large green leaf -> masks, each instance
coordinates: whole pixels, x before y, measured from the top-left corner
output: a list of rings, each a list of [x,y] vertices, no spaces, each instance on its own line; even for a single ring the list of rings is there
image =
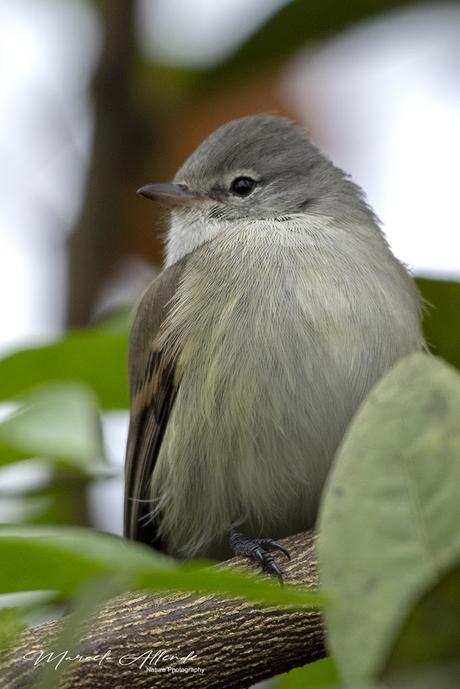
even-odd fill
[[[452,661],[460,658],[460,564],[446,575],[418,601],[416,606],[412,609],[399,634],[386,668],[387,676],[392,675],[403,669],[407,671],[418,665],[424,667]]]
[[[86,383],[95,392],[102,407],[111,409],[128,407],[126,366],[127,348],[127,331],[114,328],[98,328],[71,332],[57,342],[47,345],[23,350],[12,354],[0,361],[0,399],[7,400],[13,399],[25,390],[34,385],[52,380],[78,381]]]
[[[103,449],[99,413],[95,396],[89,388],[77,383],[65,383],[57,382],[38,386],[20,397],[20,407],[0,424],[0,464],[33,457],[56,459],[79,470],[89,471],[100,466],[103,455]]]
[[[281,677],[278,685],[278,689],[339,689],[340,685],[340,681],[334,660],[331,658],[325,658],[300,668],[295,669],[286,674]]]
[[[266,603],[302,606],[322,603],[322,597],[317,593],[268,582],[259,577],[248,576],[232,571],[218,571],[198,563],[180,564],[142,545],[125,541],[119,538],[76,527],[27,527],[0,527],[0,593],[34,590],[53,590],[66,595],[72,594],[82,585],[96,577],[105,576],[115,576],[129,582],[130,588],[153,588],[159,590],[197,591],[205,593],[215,592],[235,596],[243,596]]]
[[[327,615],[330,644],[341,673],[351,684],[373,679],[383,668],[390,648],[403,622],[420,596],[460,560],[460,502],[457,495],[460,482],[460,375],[440,360],[421,354],[415,354],[399,363],[373,390],[353,421],[338,454],[325,494],[321,512],[319,549],[322,583],[333,602]]]
[[[418,278],[417,283],[426,303],[424,313],[424,330],[426,338],[434,354],[442,357],[460,369],[460,283],[452,281]]]
[[[157,568],[173,568],[173,562],[149,552],[143,547],[126,543],[120,539],[77,527],[8,526],[0,528],[0,559],[2,563],[0,570],[0,593],[40,590],[52,590],[67,594],[73,593],[86,581],[99,575],[113,573],[117,568],[120,573],[134,573],[153,566]]]

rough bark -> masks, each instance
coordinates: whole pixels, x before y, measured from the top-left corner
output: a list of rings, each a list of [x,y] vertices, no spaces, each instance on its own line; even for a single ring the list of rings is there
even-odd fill
[[[302,609],[267,607],[239,599],[226,600],[213,595],[167,594],[138,592],[119,596],[108,603],[92,618],[81,636],[78,651],[85,661],[67,661],[58,686],[63,689],[113,689],[185,686],[193,688],[224,689],[248,687],[256,682],[320,658],[326,655],[321,617],[318,611]],[[0,673],[0,689],[18,689],[27,686],[40,675],[40,667],[34,666],[32,660],[40,650],[53,649],[53,640],[60,626],[58,622],[51,622],[29,630],[23,635]],[[287,563],[282,559],[285,582],[297,586],[315,588],[317,584],[314,534],[310,532],[282,540],[293,558]],[[183,663],[159,656],[163,652],[183,657],[191,653],[196,655]],[[231,567],[258,567],[235,557],[224,565]],[[179,669],[198,668],[184,673],[158,670],[172,665]],[[101,656],[110,651],[110,655],[101,661]],[[130,666],[125,662],[135,659]]]

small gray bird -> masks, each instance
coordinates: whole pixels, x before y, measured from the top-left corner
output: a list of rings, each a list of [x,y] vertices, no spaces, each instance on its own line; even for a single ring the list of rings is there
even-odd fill
[[[258,559],[265,569],[279,576],[281,572],[270,551],[283,549],[273,540],[314,526],[323,485],[337,448],[352,417],[374,382],[401,357],[424,346],[420,323],[420,299],[413,280],[391,252],[362,191],[309,141],[303,130],[286,119],[262,114],[231,121],[213,132],[185,162],[172,183],[147,185],[138,192],[172,208],[164,268],[140,299],[132,327],[129,351],[131,414],[126,464],[125,536],[155,546],[176,557],[225,557],[232,551]]]

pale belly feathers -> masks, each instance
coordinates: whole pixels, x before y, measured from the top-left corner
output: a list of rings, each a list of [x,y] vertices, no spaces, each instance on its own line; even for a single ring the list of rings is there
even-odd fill
[[[352,417],[374,382],[399,358],[423,346],[417,293],[410,278],[390,252],[375,226],[351,232],[346,227],[321,223],[277,222],[234,228],[195,251],[190,257],[163,334],[164,345],[177,354],[176,375],[179,389],[152,479],[152,496],[168,551],[179,556],[225,556],[228,529],[233,525],[254,536],[281,537],[313,526],[321,491],[337,448]]]

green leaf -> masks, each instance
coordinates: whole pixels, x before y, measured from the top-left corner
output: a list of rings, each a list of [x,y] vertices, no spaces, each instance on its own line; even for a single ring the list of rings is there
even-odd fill
[[[88,471],[100,464],[103,457],[103,448],[100,421],[96,398],[90,389],[77,383],[58,383],[43,384],[21,396],[19,408],[0,424],[0,464],[35,457],[55,459],[80,470]]]
[[[268,65],[279,63],[311,42],[343,30],[357,22],[372,16],[412,4],[409,0],[355,0],[351,3],[339,0],[295,0],[288,3],[276,13],[237,50],[227,60],[208,72],[203,80],[205,86],[209,88],[210,83],[227,83],[229,78],[244,76],[259,69],[267,70]]]
[[[127,408],[128,404],[126,364],[127,356],[127,330],[120,331],[116,328],[98,328],[71,332],[57,342],[47,345],[23,350],[12,354],[0,361],[0,399],[7,400],[13,399],[32,386],[53,380],[84,382],[97,394],[100,405],[105,409]]]
[[[435,665],[427,665],[422,670],[400,673],[385,679],[384,683],[374,687],[362,687],[352,689],[458,689],[460,673],[460,663],[457,661]]]
[[[53,638],[52,649],[48,647],[47,651],[53,653],[55,658],[59,659],[60,654],[68,654],[75,657],[81,652],[81,635],[88,622],[98,608],[109,598],[113,598],[124,591],[126,583],[123,577],[115,575],[111,577],[106,576],[93,579],[81,587],[75,595],[69,602],[68,613],[59,627],[57,635]],[[33,689],[58,689],[62,685],[60,681],[65,670],[65,662],[57,666],[51,663],[41,666],[37,681],[33,684]]]
[[[199,68],[173,67],[163,64],[151,62],[140,65],[139,73],[144,85],[143,91],[153,93],[161,100],[179,100],[186,95],[193,97],[202,94],[209,93],[210,89],[229,87],[231,80],[245,78],[249,75],[264,72],[283,63],[297,51],[312,43],[347,29],[357,22],[394,10],[415,4],[416,0],[354,0],[350,2],[338,0],[293,0],[276,12],[255,32],[225,59],[212,68]]]
[[[401,670],[407,670],[419,666],[433,665],[460,658],[460,566],[457,566],[445,576],[419,600],[405,621],[389,659],[386,669],[388,673],[394,673]]]
[[[434,354],[442,357],[460,369],[460,283],[451,281],[418,278],[417,283],[426,303],[424,314],[424,330],[427,341]]]
[[[137,572],[152,569],[173,569],[174,563],[136,544],[128,543],[119,538],[77,527],[68,526],[56,527],[30,526],[5,526],[0,529],[0,559],[2,563],[0,570],[0,593],[40,590],[52,590],[68,595],[73,593],[84,583],[94,577],[113,572],[135,576]]]
[[[247,576],[234,571],[218,571],[200,563],[180,564],[140,544],[128,542],[119,538],[76,527],[27,527],[0,527],[0,593],[34,590],[53,590],[68,596],[94,577],[115,575],[129,582],[129,589],[150,588],[158,590],[196,591],[202,593],[219,593],[234,596],[242,596],[266,603],[301,606],[322,604],[323,599],[318,593],[268,582],[259,577]]]
[[[173,576],[162,572],[160,577],[155,574],[151,576],[148,572],[143,575],[139,588],[150,587],[159,590],[173,590],[187,592],[214,593],[232,597],[244,597],[262,603],[276,605],[288,605],[298,607],[325,605],[326,599],[316,591],[296,588],[287,585],[281,586],[276,582],[268,581],[259,574],[255,575],[248,575],[232,570],[217,570],[210,567],[211,563],[205,562],[188,562],[177,566]]]
[[[22,610],[12,607],[7,608],[0,608],[0,652],[4,653],[7,650],[12,647],[19,635],[25,628]]]
[[[279,689],[335,689],[340,687],[340,680],[334,660],[331,658],[325,658],[300,668],[291,671],[281,677],[278,686]]]
[[[420,596],[460,560],[460,502],[457,495],[460,482],[460,375],[442,361],[423,354],[415,354],[402,361],[377,384],[353,421],[339,450],[325,494],[320,517],[319,552],[322,584],[333,600],[327,614],[330,644],[341,674],[350,683],[371,680],[382,670],[398,630]]]

